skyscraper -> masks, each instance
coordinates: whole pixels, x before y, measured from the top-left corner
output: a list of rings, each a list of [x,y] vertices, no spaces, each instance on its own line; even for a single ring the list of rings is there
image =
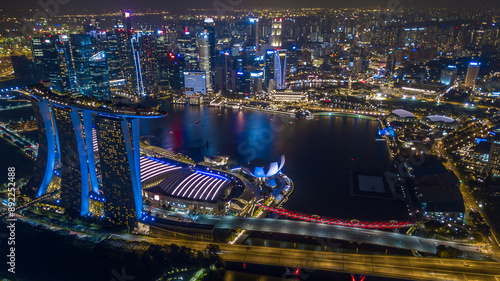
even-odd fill
[[[179,53],[175,53],[170,52],[167,59],[168,74],[168,78],[170,89],[176,92],[180,92],[184,86],[184,78],[183,74],[186,68],[185,63],[184,57]]]
[[[27,184],[26,188],[28,192],[27,195],[33,198],[39,197],[45,194],[47,190],[54,171],[54,167],[56,155],[56,143],[54,127],[52,124],[52,113],[50,110],[50,106],[47,100],[40,99],[35,97],[31,97],[31,102],[34,110],[34,114],[38,129],[38,146],[39,144],[37,160],[30,178]]]
[[[481,63],[474,62],[470,62],[467,72],[465,80],[465,85],[466,87],[475,88],[476,82],[479,74],[480,64]]]
[[[70,74],[69,70],[71,67],[71,60],[69,56],[69,51],[67,48],[67,44],[61,42],[59,36],[46,35],[46,36],[33,38],[31,42],[32,44],[32,51],[34,59],[35,68],[41,71],[43,81],[51,82],[53,89],[58,92],[67,93],[71,92]]]
[[[68,211],[74,211],[81,215],[89,215],[89,197],[92,191],[103,196],[105,214],[114,224],[133,226],[136,220],[142,218],[142,202],[140,176],[139,118],[157,118],[163,116],[155,113],[144,115],[134,111],[123,111],[119,113],[103,108],[93,110],[88,108],[79,108],[77,104],[68,104],[67,99],[61,100],[41,85],[31,87],[32,102],[39,129],[40,147],[34,171],[27,185],[31,197],[39,197],[45,194],[53,176],[56,155],[60,154],[61,170],[61,205]],[[95,125],[98,149],[93,142],[93,129]],[[96,157],[94,150],[98,151],[98,157],[100,165],[95,165]],[[97,174],[101,175],[102,181],[100,186],[97,179]]]
[[[88,96],[92,95],[90,87],[91,80],[90,69],[90,58],[95,52],[95,48],[92,41],[91,36],[87,34],[71,34],[70,37],[73,58],[75,70],[75,75],[77,83],[76,90],[81,93]]]
[[[449,65],[447,68],[442,70],[441,73],[440,82],[443,84],[448,86],[454,83],[456,79],[457,74],[457,70],[456,66],[452,65]]]
[[[123,18],[116,23],[115,27],[115,31],[118,35],[118,45],[120,57],[120,63],[121,71],[125,80],[125,87],[129,93],[137,95],[137,76],[135,70],[134,57],[134,53],[132,50],[132,38],[133,32],[131,22],[131,13],[127,11],[123,13]]]
[[[179,53],[183,56],[185,63],[185,70],[199,70],[198,59],[198,54],[197,47],[196,36],[189,31],[188,31],[187,26],[177,40]]]
[[[165,93],[169,90],[168,69],[168,61],[169,57],[168,44],[168,38],[165,29],[158,29],[156,32],[155,48],[156,72],[156,79],[159,93]]]
[[[250,28],[250,33],[249,35],[250,39],[253,39],[255,43],[254,43],[256,54],[257,55],[259,54],[260,38],[259,22],[259,18],[251,17],[249,18]]]
[[[275,50],[267,50],[264,56],[265,66],[264,73],[265,83],[268,84],[270,80],[273,80],[274,78],[274,62]]]
[[[188,72],[184,72],[184,76],[185,94],[188,95],[198,94],[205,95],[207,94],[207,87],[206,89],[207,81],[206,83],[207,78],[206,73],[202,71],[190,71]]]
[[[199,34],[198,39],[199,61],[200,69],[205,72],[206,76],[206,86],[207,90],[212,88],[211,69],[210,52],[209,35],[210,34],[203,32]]]
[[[100,100],[108,100],[111,98],[109,76],[108,71],[107,56],[106,51],[100,51],[89,58],[90,79],[88,88],[90,92],[86,96],[92,96]]]
[[[276,50],[274,58],[274,80],[276,84],[276,89],[278,90],[282,90],[286,89],[286,58],[287,52],[286,48],[281,50]]]
[[[14,71],[15,77],[21,84],[28,85],[35,83],[39,81],[41,77],[39,71],[36,71],[33,59],[29,59],[24,55],[20,56],[11,56],[11,60]]]
[[[141,41],[142,33],[138,32],[131,37],[131,51],[133,59],[134,71],[135,76],[131,81],[131,88],[130,90],[138,96],[146,96],[143,80],[143,75],[142,71],[143,67],[143,63],[141,59]]]
[[[213,74],[214,69],[216,65],[215,66],[216,60],[216,51],[217,53],[216,43],[215,36],[216,38],[215,29],[215,23],[213,18],[205,18],[204,23],[204,31],[208,36],[208,42],[209,50],[211,74]]]
[[[110,32],[105,34],[103,39],[103,47],[101,50],[106,52],[106,60],[108,71],[108,76],[110,83],[115,84],[119,82],[124,83],[124,76],[121,65],[120,58],[119,32],[115,30],[116,31]]]
[[[282,18],[275,18],[274,20],[273,18],[271,33],[270,43],[271,47],[278,48],[280,48],[282,44]]]
[[[136,220],[142,218],[142,200],[140,176],[139,160],[139,119],[129,119],[116,116],[103,116],[99,115],[94,118],[97,134],[102,177],[102,190],[106,199],[105,210],[106,216],[113,222],[120,225],[124,225],[133,226]]]

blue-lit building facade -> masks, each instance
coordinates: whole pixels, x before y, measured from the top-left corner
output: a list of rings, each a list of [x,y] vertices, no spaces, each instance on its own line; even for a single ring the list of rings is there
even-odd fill
[[[199,95],[206,95],[207,93],[207,77],[205,72],[201,71],[191,71],[187,72],[184,72],[184,76],[185,94],[188,95],[198,94]]]
[[[286,87],[286,61],[287,51],[286,49],[282,49],[280,50],[276,50],[276,52],[274,58],[274,78],[276,85],[276,89],[279,90],[284,90]]]
[[[451,65],[441,71],[441,75],[440,82],[445,85],[447,86],[452,85],[455,81],[457,77],[457,68],[455,65]]]
[[[141,194],[139,132],[141,118],[158,118],[162,115],[145,113],[127,112],[118,114],[110,110],[88,108],[70,104],[64,99],[58,99],[47,89],[41,86],[32,86],[31,91],[31,98],[39,129],[39,151],[34,171],[27,185],[30,197],[36,198],[46,194],[49,184],[54,176],[54,164],[59,157],[61,168],[61,197],[60,204],[67,212],[81,216],[96,215],[105,217],[114,224],[132,227],[136,221],[142,217],[142,198]],[[97,206],[95,201],[99,201],[104,210],[91,212],[93,206]]]
[[[33,38],[31,42],[32,51],[36,70],[41,72],[41,76],[44,81],[51,82],[53,90],[64,93],[71,93],[75,88],[74,80],[72,76],[72,69],[73,69],[68,39],[67,35],[46,35],[48,36],[37,37]]]

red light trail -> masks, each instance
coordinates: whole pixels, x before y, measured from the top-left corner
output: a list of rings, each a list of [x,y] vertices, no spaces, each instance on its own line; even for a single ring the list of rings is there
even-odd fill
[[[258,204],[257,206],[272,213],[274,213],[298,220],[309,222],[317,222],[315,223],[334,225],[350,227],[370,229],[397,229],[414,226],[415,222],[407,221],[391,221],[387,222],[369,221],[348,220],[336,219],[331,219],[321,218],[317,216],[313,216],[299,213],[291,211],[281,208],[276,208]]]

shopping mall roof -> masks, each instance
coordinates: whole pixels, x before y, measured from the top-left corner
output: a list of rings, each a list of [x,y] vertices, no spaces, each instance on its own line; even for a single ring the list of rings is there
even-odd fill
[[[141,182],[145,182],[151,179],[169,172],[181,169],[181,167],[171,164],[161,160],[144,156],[141,156],[140,161]]]
[[[192,170],[188,168],[184,168],[176,171],[170,172],[166,179],[161,182],[158,187],[165,195],[185,199],[214,202],[219,200],[224,191],[230,183],[229,179],[214,173],[207,172],[199,170]]]

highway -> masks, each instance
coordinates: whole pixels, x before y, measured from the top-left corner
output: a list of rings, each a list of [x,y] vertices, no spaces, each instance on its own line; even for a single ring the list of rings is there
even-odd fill
[[[16,213],[21,210],[30,206],[34,204],[42,201],[48,198],[53,195],[57,194],[61,190],[57,190],[50,193],[48,193],[31,201],[20,206],[16,206],[14,211],[12,212],[7,211],[2,213],[0,213],[0,219],[4,218],[5,217],[11,213]]]
[[[220,256],[224,261],[233,262],[243,262],[257,264],[281,266],[340,272],[352,273],[384,277],[401,278],[415,280],[469,280],[486,281],[493,280],[500,281],[500,264],[495,262],[430,258],[422,258],[398,256],[351,254],[334,253],[325,251],[311,251],[239,245],[217,244],[220,249]],[[145,241],[157,244],[174,244],[198,250],[204,250],[207,245],[216,243],[145,237],[122,234],[112,234],[113,238],[137,241]]]
[[[446,159],[446,166],[451,169],[456,176],[461,182],[459,187],[463,197],[464,202],[469,210],[475,211],[479,212],[491,230],[490,244],[492,247],[492,251],[493,255],[496,260],[500,260],[500,244],[498,236],[493,226],[486,215],[478,205],[465,183],[462,179],[462,175],[460,173],[451,161],[449,156],[446,151],[442,141],[439,142],[439,149],[436,144],[435,151]],[[487,128],[486,133],[481,128],[475,128],[473,135],[483,136],[488,134],[489,129],[489,122],[486,124]],[[473,140],[464,139],[459,142],[472,142]]]
[[[440,245],[445,245],[457,248],[466,253],[468,257],[484,258],[485,253],[476,251],[477,246],[466,244],[407,235],[393,232],[384,231],[322,224],[291,220],[245,217],[223,217],[217,216],[199,215],[198,223],[215,225],[218,229],[242,229],[250,231],[256,231],[274,233],[279,233],[336,239],[360,243],[371,244],[416,251],[435,254],[437,252],[436,247]]]

